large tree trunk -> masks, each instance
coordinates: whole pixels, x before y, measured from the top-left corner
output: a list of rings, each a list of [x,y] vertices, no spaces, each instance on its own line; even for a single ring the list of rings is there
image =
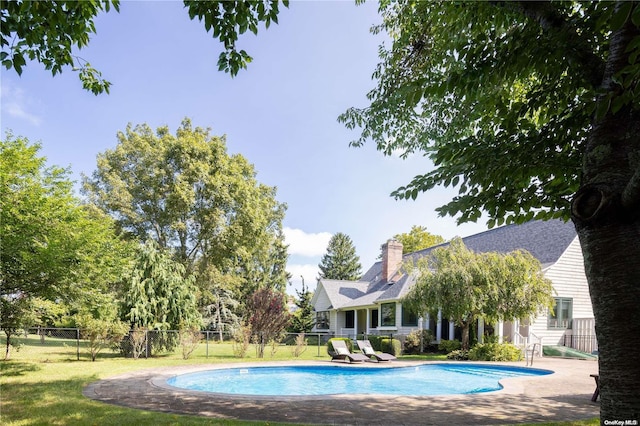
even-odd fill
[[[628,105],[615,114],[610,110],[601,118],[596,116],[586,146],[581,187],[572,202],[572,215],[581,243],[594,314],[599,348],[599,363],[601,406],[601,424],[610,424],[614,420],[640,420],[640,363],[638,359],[640,336],[640,112]],[[612,36],[608,61],[602,86],[606,94],[620,89],[613,80],[613,75],[629,64],[625,49],[631,39],[638,36],[638,29],[629,24]],[[605,94],[598,102],[609,102]]]

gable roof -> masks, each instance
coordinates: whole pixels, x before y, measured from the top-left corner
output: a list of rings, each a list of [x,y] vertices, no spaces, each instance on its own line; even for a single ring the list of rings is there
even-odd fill
[[[382,301],[389,300],[396,300],[402,297],[406,292],[410,286],[409,281],[413,282],[413,278],[406,274],[400,277],[399,282],[391,283],[379,279],[373,282],[363,281],[353,281],[333,280],[323,279],[319,280],[318,288],[322,287],[331,303],[329,309],[340,309],[359,306],[373,305]]]
[[[545,221],[533,221],[522,224],[515,224],[496,228],[466,237],[462,239],[467,248],[479,253],[486,252],[507,253],[518,249],[526,250],[539,260],[544,269],[556,263],[561,256],[577,235],[573,224],[559,219]],[[321,280],[322,285],[331,303],[332,309],[339,309],[351,307],[371,305],[388,300],[396,300],[404,296],[414,282],[414,278],[406,274],[399,276],[397,282],[390,283],[382,280],[382,261],[376,261],[359,281]],[[445,247],[450,243],[444,243],[439,245],[404,255],[402,260],[407,260],[411,258],[427,256],[434,248]]]

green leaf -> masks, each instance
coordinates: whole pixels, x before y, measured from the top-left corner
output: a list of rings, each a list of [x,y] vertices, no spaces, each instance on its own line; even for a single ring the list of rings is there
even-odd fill
[[[625,104],[625,100],[623,96],[616,96],[612,98],[611,106],[611,110],[612,114],[616,114],[624,105]]]

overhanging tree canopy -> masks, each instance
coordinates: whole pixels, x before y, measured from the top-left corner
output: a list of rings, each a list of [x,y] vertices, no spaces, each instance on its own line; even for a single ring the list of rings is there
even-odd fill
[[[386,155],[399,151],[407,155],[420,152],[430,157],[435,167],[393,193],[397,198],[414,199],[420,193],[440,185],[458,187],[458,196],[437,210],[443,215],[457,216],[459,222],[476,221],[485,212],[491,225],[559,217],[574,220],[583,251],[596,325],[600,356],[601,419],[640,418],[640,366],[627,354],[635,350],[640,330],[640,223],[640,98],[637,93],[640,76],[640,3],[627,1],[605,2],[433,2],[411,1],[390,2],[382,0],[379,8],[385,22],[374,30],[388,32],[392,43],[380,49],[381,62],[372,76],[378,84],[368,95],[370,106],[350,109],[339,117],[350,128],[361,128],[362,134],[352,144],[358,147],[371,139]]]

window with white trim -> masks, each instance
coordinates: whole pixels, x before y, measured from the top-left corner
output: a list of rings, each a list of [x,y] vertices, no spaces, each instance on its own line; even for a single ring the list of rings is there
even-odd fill
[[[316,312],[316,329],[320,330],[329,329],[329,312],[327,311],[318,311],[320,312]]]
[[[386,303],[381,304],[381,326],[386,327],[396,327],[396,302]]]
[[[548,321],[548,329],[566,329],[570,327],[572,318],[572,310],[573,298],[555,298],[555,304],[553,308],[549,310]]]

